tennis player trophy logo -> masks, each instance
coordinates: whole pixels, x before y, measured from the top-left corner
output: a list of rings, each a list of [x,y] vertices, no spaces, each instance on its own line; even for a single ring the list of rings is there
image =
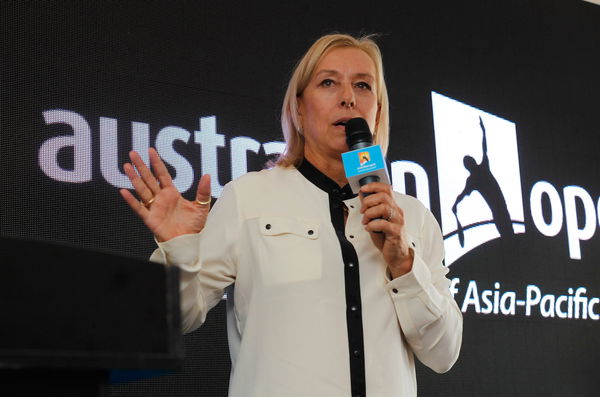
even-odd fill
[[[370,161],[370,153],[367,151],[363,151],[365,152],[359,152],[358,155],[359,158],[359,162],[361,166]]]
[[[433,107],[442,230],[444,237],[446,256],[445,262],[447,267],[472,249],[496,238],[506,238],[525,231],[522,194],[515,124],[509,121],[436,93],[432,91],[432,103]]]

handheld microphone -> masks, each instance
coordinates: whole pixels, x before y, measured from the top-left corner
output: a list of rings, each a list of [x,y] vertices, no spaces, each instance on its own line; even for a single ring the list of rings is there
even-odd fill
[[[345,126],[346,140],[350,151],[342,154],[342,160],[347,179],[354,193],[358,193],[360,187],[372,182],[382,181],[389,184],[390,182],[388,172],[385,163],[383,153],[380,146],[372,144],[372,134],[365,119],[358,117],[347,121]],[[370,193],[364,194],[367,197]]]

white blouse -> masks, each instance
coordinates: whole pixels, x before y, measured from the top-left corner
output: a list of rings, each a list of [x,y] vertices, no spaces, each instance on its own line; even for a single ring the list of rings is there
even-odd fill
[[[181,236],[160,244],[150,260],[179,266],[181,270],[181,303],[184,332],[191,332],[203,323],[209,310],[222,299],[225,288],[235,282],[235,292],[227,297],[232,309],[228,318],[228,331],[232,362],[229,396],[234,397],[312,397],[363,396],[376,397],[417,396],[414,356],[427,366],[439,373],[449,370],[458,358],[462,339],[462,315],[449,290],[448,270],[443,264],[443,243],[438,223],[432,214],[415,198],[397,193],[394,197],[405,215],[406,234],[415,255],[412,272],[390,281],[386,263],[361,223],[360,199],[346,189],[342,194],[334,183],[305,161],[299,169],[276,167],[258,172],[251,172],[227,184],[211,211],[204,230],[198,234]],[[349,212],[345,227],[339,223],[342,200]]]

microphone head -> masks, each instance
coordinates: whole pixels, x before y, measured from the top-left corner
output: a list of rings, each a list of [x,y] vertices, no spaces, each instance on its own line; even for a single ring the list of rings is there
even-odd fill
[[[350,151],[373,145],[372,144],[372,135],[368,125],[365,119],[359,117],[348,120],[345,125],[346,141]]]

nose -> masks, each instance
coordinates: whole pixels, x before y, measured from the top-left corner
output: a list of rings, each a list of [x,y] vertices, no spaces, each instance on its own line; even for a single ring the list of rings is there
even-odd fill
[[[353,108],[355,105],[353,100],[342,100],[341,102],[341,106],[344,107],[349,108]]]
[[[352,108],[355,106],[355,102],[354,91],[352,88],[351,84],[343,84],[342,91],[341,89],[340,96],[340,106],[347,108]]]

